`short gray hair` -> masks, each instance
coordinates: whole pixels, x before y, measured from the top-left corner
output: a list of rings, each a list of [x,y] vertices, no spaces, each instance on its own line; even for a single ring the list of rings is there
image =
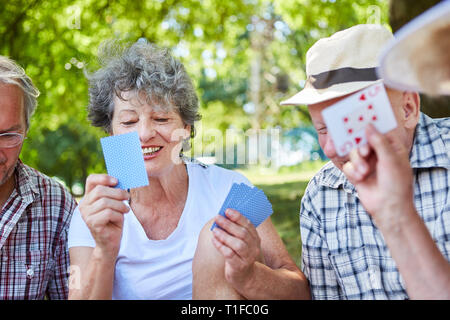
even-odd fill
[[[40,94],[39,90],[35,87],[32,81],[29,76],[27,76],[23,68],[19,66],[16,62],[4,56],[0,56],[0,82],[16,85],[22,89],[24,96],[24,105],[25,111],[26,129],[28,130],[30,123],[30,119],[36,108],[37,104],[37,98]]]
[[[110,40],[102,43],[99,50],[100,69],[91,74],[86,74],[89,81],[89,94],[88,117],[92,125],[103,128],[106,132],[111,133],[111,125],[114,109],[114,95],[122,99],[121,92],[132,91],[137,93],[144,92],[148,102],[153,101],[158,103],[158,107],[168,111],[172,111],[173,106],[180,116],[185,124],[191,125],[191,138],[194,134],[194,122],[201,118],[198,112],[198,99],[193,84],[182,63],[173,57],[167,48],[161,48],[148,42],[144,38],[134,43],[121,43],[116,40]]]

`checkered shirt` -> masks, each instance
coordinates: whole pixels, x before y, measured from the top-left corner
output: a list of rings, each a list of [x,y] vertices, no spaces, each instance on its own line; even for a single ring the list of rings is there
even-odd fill
[[[15,171],[16,179],[16,187],[3,207],[0,216],[0,299],[63,299],[67,299],[68,293],[68,273],[69,261],[67,245],[67,234],[71,216],[76,204],[70,193],[58,183],[34,169],[29,167],[18,161]]]
[[[381,234],[359,200],[355,188],[331,162],[323,167],[309,183],[301,202],[300,223],[302,246],[302,269],[309,281],[313,299],[408,299],[403,280]],[[445,257],[450,261],[450,118],[432,119],[421,113],[410,157],[410,162],[413,169],[415,186],[415,206],[438,247]]]

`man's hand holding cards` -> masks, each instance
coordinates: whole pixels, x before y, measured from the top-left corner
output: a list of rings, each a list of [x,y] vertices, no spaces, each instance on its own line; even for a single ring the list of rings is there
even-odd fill
[[[373,124],[380,133],[384,134],[397,127],[397,123],[385,89],[383,83],[377,83],[348,97],[325,109],[322,113],[325,122],[334,144],[337,154],[342,157],[346,155],[352,150],[366,144],[365,128],[369,123]]]

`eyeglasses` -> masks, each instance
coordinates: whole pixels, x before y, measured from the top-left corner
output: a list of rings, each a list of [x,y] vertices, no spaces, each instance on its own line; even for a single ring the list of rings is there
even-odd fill
[[[0,134],[0,148],[12,148],[17,146],[21,144],[24,139],[26,139],[23,134],[17,133],[2,133],[4,134]]]

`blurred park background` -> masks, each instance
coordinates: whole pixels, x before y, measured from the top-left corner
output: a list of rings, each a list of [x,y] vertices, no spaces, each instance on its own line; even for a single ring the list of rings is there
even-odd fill
[[[170,48],[175,56],[182,61],[196,86],[200,102],[200,111],[203,117],[190,155],[242,172],[255,184],[265,191],[274,207],[273,221],[296,262],[300,264],[300,243],[298,215],[301,197],[310,178],[327,161],[319,147],[305,106],[280,107],[280,102],[300,90],[305,82],[305,53],[314,42],[335,32],[360,23],[381,24],[394,31],[412,18],[440,1],[374,0],[229,0],[159,0],[135,1],[85,0],[81,1],[0,0],[0,54],[8,56],[23,66],[41,92],[38,105],[21,157],[24,162],[61,181],[79,198],[83,195],[85,178],[91,173],[106,172],[99,141],[106,133],[90,126],[87,118],[88,88],[84,73],[98,68],[97,49],[103,40],[114,38],[132,42],[144,38],[161,46]],[[230,128],[239,133],[226,147],[248,145],[252,134],[264,131],[277,132],[262,142],[269,145],[269,151],[252,161],[250,151],[246,146],[246,161],[236,161],[236,157],[228,157],[232,161],[221,161],[227,157],[225,147],[217,154],[218,135],[223,139]],[[423,110],[433,117],[448,116],[448,100],[431,100],[423,96]],[[277,150],[278,160],[273,162],[273,149]]]

